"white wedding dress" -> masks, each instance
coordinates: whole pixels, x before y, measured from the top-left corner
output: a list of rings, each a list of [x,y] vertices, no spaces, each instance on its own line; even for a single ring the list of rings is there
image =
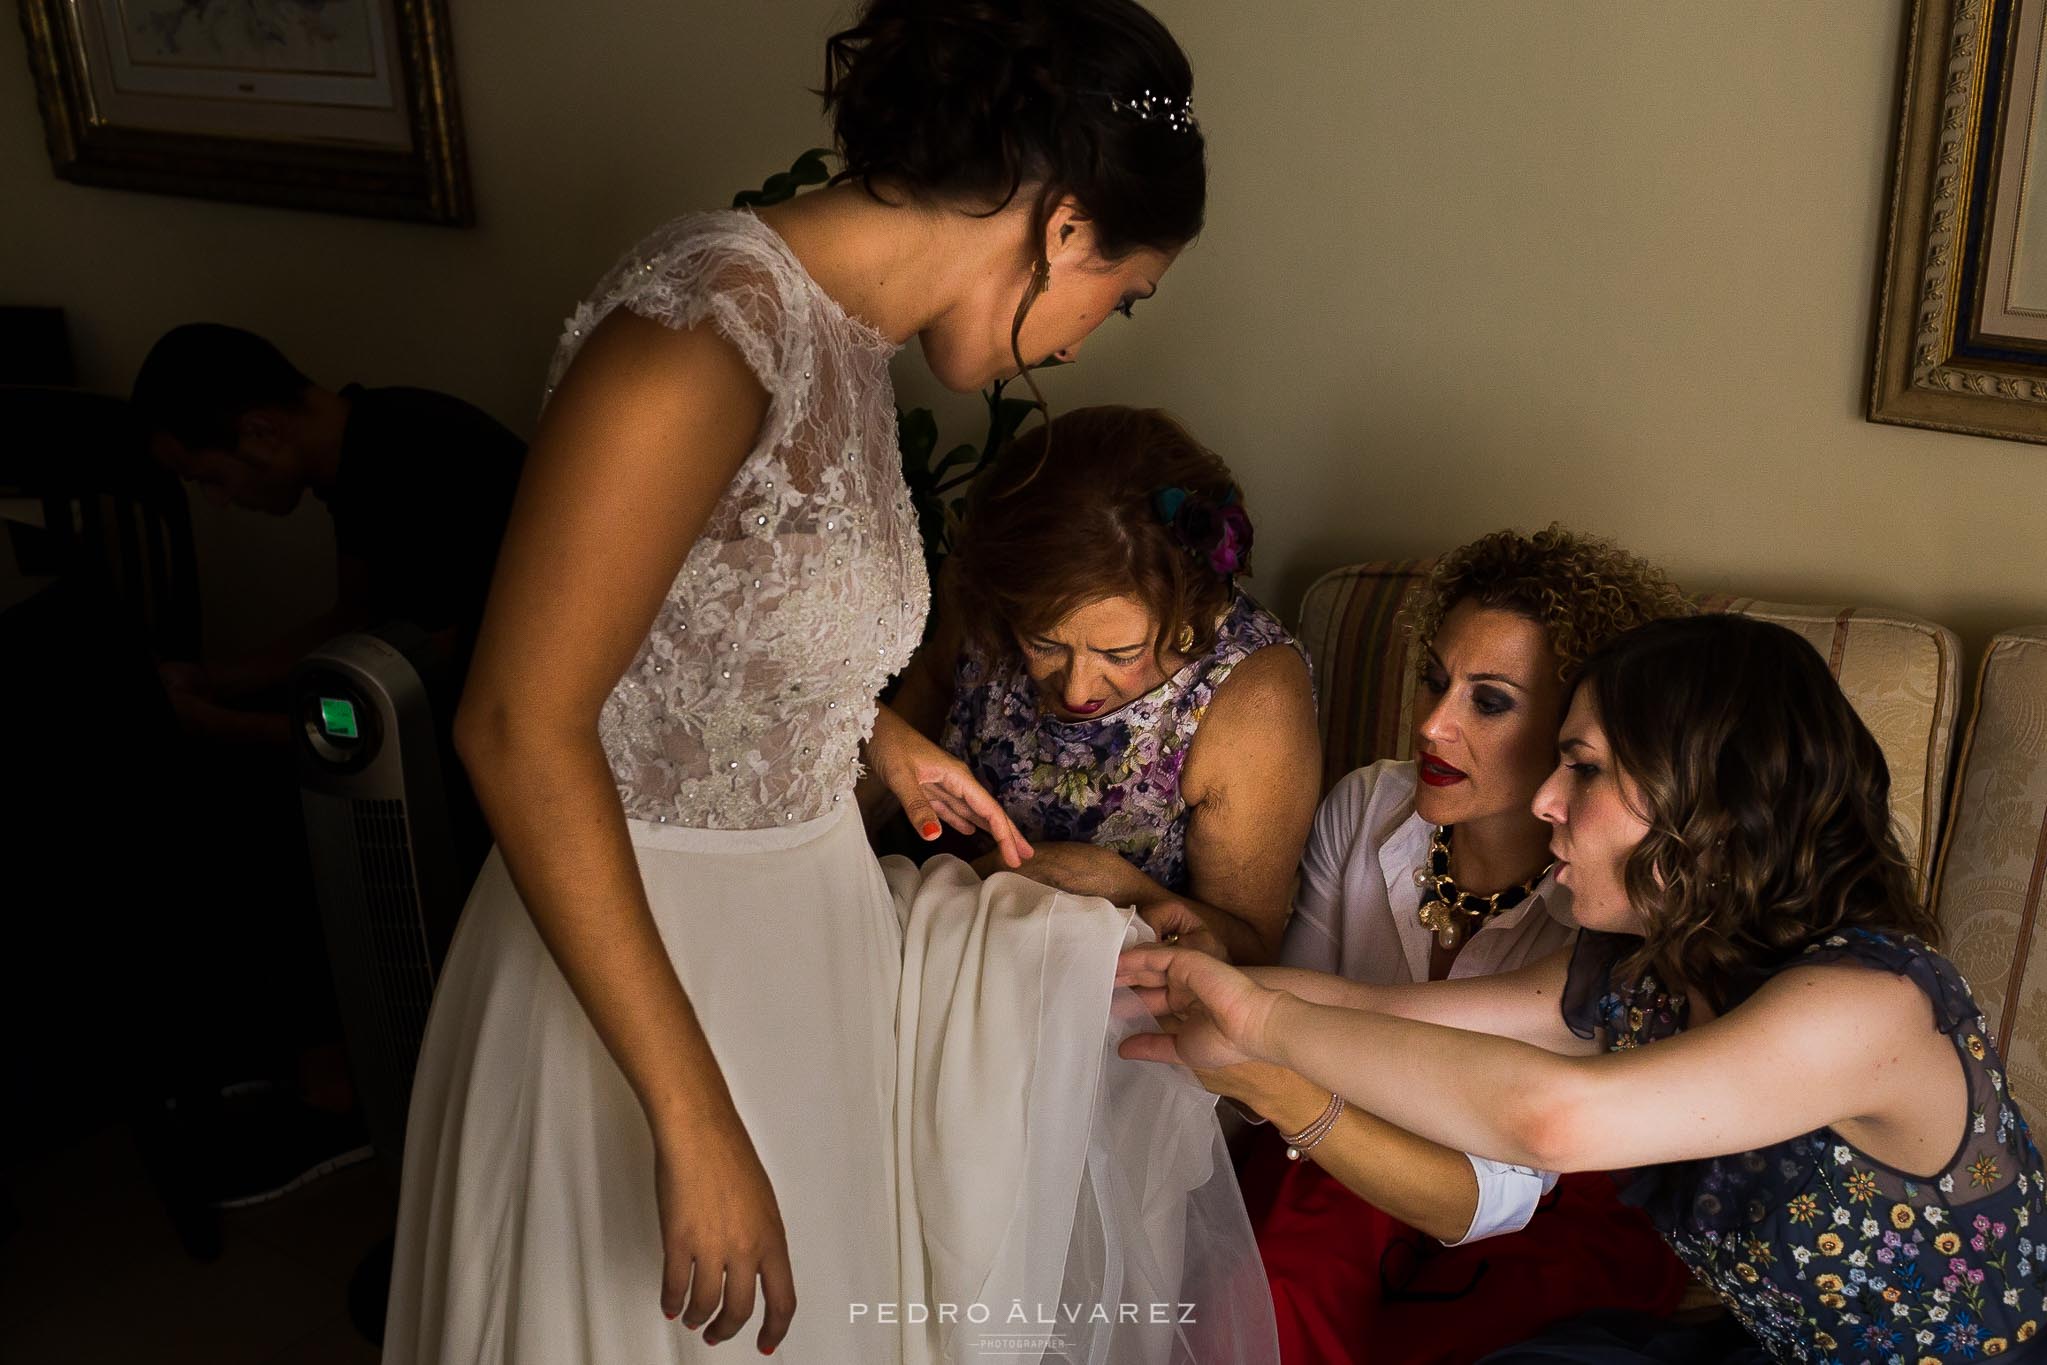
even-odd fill
[[[675,326],[715,325],[741,352],[771,397],[759,440],[687,557],[641,649],[604,708],[600,726],[655,919],[777,1193],[800,1307],[777,1359],[821,1365],[1054,1360],[1140,1365],[1277,1360],[1268,1290],[1208,1096],[1184,1071],[1117,1058],[1116,1042],[1148,1024],[1132,995],[1111,986],[1116,952],[1151,933],[1129,910],[1000,874],[984,882],[955,860],[875,860],[850,796],[880,688],[918,643],[929,598],[916,519],[898,465],[888,340],[844,313],[751,213],[680,218],[637,247],[568,323],[549,389],[602,315],[618,305]],[[437,990],[412,1099],[384,1354],[385,1364],[657,1365],[750,1357],[753,1326],[715,1350],[659,1311],[662,1258],[650,1138],[642,1112],[539,938],[495,852],[472,891]]]

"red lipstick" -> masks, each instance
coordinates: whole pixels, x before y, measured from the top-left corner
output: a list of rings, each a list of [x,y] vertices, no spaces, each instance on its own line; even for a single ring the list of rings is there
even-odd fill
[[[1433,787],[1447,787],[1468,779],[1465,773],[1429,754],[1421,754],[1418,760],[1418,773],[1421,781]]]

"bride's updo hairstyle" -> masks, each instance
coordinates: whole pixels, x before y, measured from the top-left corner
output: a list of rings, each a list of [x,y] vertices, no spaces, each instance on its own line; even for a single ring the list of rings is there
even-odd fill
[[[1192,70],[1166,27],[1134,0],[868,0],[854,25],[828,39],[824,99],[843,166],[834,181],[855,181],[880,198],[893,189],[920,199],[956,202],[973,212],[997,213],[1032,186],[1039,232],[1062,196],[1071,195],[1092,221],[1099,255],[1112,261],[1140,248],[1175,250],[1193,240],[1202,226],[1206,190],[1205,143],[1190,110]]]

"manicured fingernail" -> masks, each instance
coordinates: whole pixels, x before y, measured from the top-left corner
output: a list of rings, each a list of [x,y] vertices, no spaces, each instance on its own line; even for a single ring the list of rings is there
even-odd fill
[[[920,828],[920,832],[925,839],[935,839],[941,833],[941,826],[937,821],[932,820],[924,823]]]
[[[679,1316],[679,1311],[673,1312],[663,1309],[664,1315],[668,1320],[673,1321]]]

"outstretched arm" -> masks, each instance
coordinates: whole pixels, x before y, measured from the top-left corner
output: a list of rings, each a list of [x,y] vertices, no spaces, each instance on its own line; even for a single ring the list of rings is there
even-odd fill
[[[1562,1056],[1520,1041],[1370,1012],[1316,1004],[1262,986],[1229,965],[1183,952],[1164,965],[1165,989],[1180,1028],[1176,1035],[1144,1035],[1124,1043],[1125,1054],[1206,1067],[1260,1059],[1296,1070],[1397,1125],[1436,1142],[1516,1164],[1561,1171],[1648,1165],[1744,1151],[1829,1126],[1892,1165],[1914,1171],[1934,1171],[1950,1159],[1967,1092],[1949,1040],[1932,1028],[1930,1007],[1916,986],[1900,976],[1842,965],[1786,970],[1733,1012],[1652,1046],[1596,1056]]]
[[[1312,1151],[1312,1160],[1361,1198],[1431,1236],[1449,1244],[1515,1230],[1524,1225],[1546,1187],[1544,1175],[1499,1167],[1407,1132],[1362,1109],[1350,1105]],[[1331,1091],[1295,1073],[1267,1063],[1249,1063],[1195,1074],[1204,1086],[1254,1110],[1282,1133],[1300,1132],[1324,1113]]]
[[[1572,950],[1568,947],[1514,971],[1478,977],[1388,987],[1361,983],[1330,973],[1298,968],[1270,966],[1244,968],[1247,978],[1262,987],[1287,993],[1312,1003],[1362,1010],[1521,1040],[1549,1051],[1570,1054],[1595,1052],[1596,1044],[1573,1035],[1562,1021],[1561,1004]],[[1120,960],[1116,984],[1131,986],[1154,1015],[1170,1013],[1175,1007],[1167,997],[1165,970],[1172,950],[1150,945],[1127,950]]]

